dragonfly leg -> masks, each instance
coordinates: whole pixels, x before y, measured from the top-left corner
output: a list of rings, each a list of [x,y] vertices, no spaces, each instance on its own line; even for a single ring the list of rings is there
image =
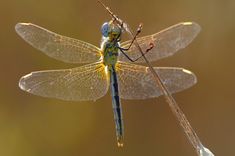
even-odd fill
[[[147,51],[144,51],[144,53],[142,55],[135,59],[134,60],[129,57],[125,52],[126,51],[128,51],[123,48],[119,47],[119,49],[126,57],[126,58],[132,62],[136,62],[138,60],[150,51],[154,46],[154,44],[153,43],[149,43],[149,48],[145,50]]]
[[[133,38],[131,43],[128,48],[121,48],[122,50],[127,51],[130,49],[137,37],[141,32],[142,28],[143,28],[142,24],[139,24],[139,25],[136,32],[135,36]]]

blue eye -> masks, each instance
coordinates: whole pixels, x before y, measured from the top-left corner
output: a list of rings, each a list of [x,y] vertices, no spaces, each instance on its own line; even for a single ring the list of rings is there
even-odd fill
[[[109,28],[109,24],[110,23],[106,22],[102,25],[101,30],[102,34],[104,37],[108,37]]]

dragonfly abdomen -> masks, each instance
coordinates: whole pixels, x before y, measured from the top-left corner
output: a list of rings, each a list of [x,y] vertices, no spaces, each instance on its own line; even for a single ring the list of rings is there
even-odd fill
[[[119,147],[122,147],[123,145],[124,127],[123,121],[122,112],[121,104],[119,96],[118,84],[117,77],[114,65],[112,65],[110,69],[110,84],[112,99],[112,104],[114,116],[115,125],[116,129],[117,142]]]

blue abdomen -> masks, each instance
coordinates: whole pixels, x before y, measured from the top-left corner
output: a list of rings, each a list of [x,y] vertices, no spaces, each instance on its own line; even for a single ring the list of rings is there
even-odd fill
[[[121,104],[119,96],[118,82],[116,73],[114,64],[113,64],[109,70],[110,72],[110,86],[112,98],[112,104],[114,116],[115,125],[116,129],[117,140],[118,142],[118,146],[123,146],[124,127],[123,122],[122,111]]]

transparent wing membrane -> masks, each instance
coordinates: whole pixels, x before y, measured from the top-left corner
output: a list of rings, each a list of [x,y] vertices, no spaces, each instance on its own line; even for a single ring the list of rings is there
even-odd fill
[[[46,54],[47,55],[58,60],[69,63],[86,63],[95,62],[100,59],[100,55],[99,48],[86,42],[71,38],[60,35],[45,29],[39,26],[29,23],[18,23],[15,27],[17,33],[27,42],[34,47],[40,50]]]
[[[120,97],[124,99],[144,99],[157,97],[163,94],[160,88],[156,86],[156,83],[153,77],[151,72],[148,69],[148,67],[127,63],[122,62],[118,62],[118,64],[116,65],[119,83]],[[182,68],[168,67],[154,67],[155,71],[159,74],[164,84],[171,93],[173,93],[181,91],[186,89],[192,86],[196,83],[196,76],[191,72]]]
[[[158,33],[151,35],[138,38],[137,40],[142,50],[145,51],[150,47],[149,43],[153,43],[154,45],[153,49],[150,50],[146,55],[147,59],[150,61],[155,61],[165,57],[171,56],[179,50],[186,47],[197,35],[201,29],[199,25],[193,22],[184,22],[172,26]],[[133,59],[137,58],[141,56],[141,53],[140,53],[135,45],[134,45],[125,53],[128,55]],[[122,49],[123,48],[128,48],[131,42],[132,41],[126,41],[121,44]],[[122,54],[120,54],[120,61],[130,61]],[[140,59],[136,62],[144,62],[144,59]]]
[[[71,69],[57,70],[53,70],[33,72],[29,74],[22,77],[19,82],[19,85],[21,89],[33,94],[45,97],[51,97],[64,100],[79,101],[95,100],[105,95],[108,90],[109,86],[108,76],[105,72],[105,66],[100,63],[95,63],[87,65]]]

